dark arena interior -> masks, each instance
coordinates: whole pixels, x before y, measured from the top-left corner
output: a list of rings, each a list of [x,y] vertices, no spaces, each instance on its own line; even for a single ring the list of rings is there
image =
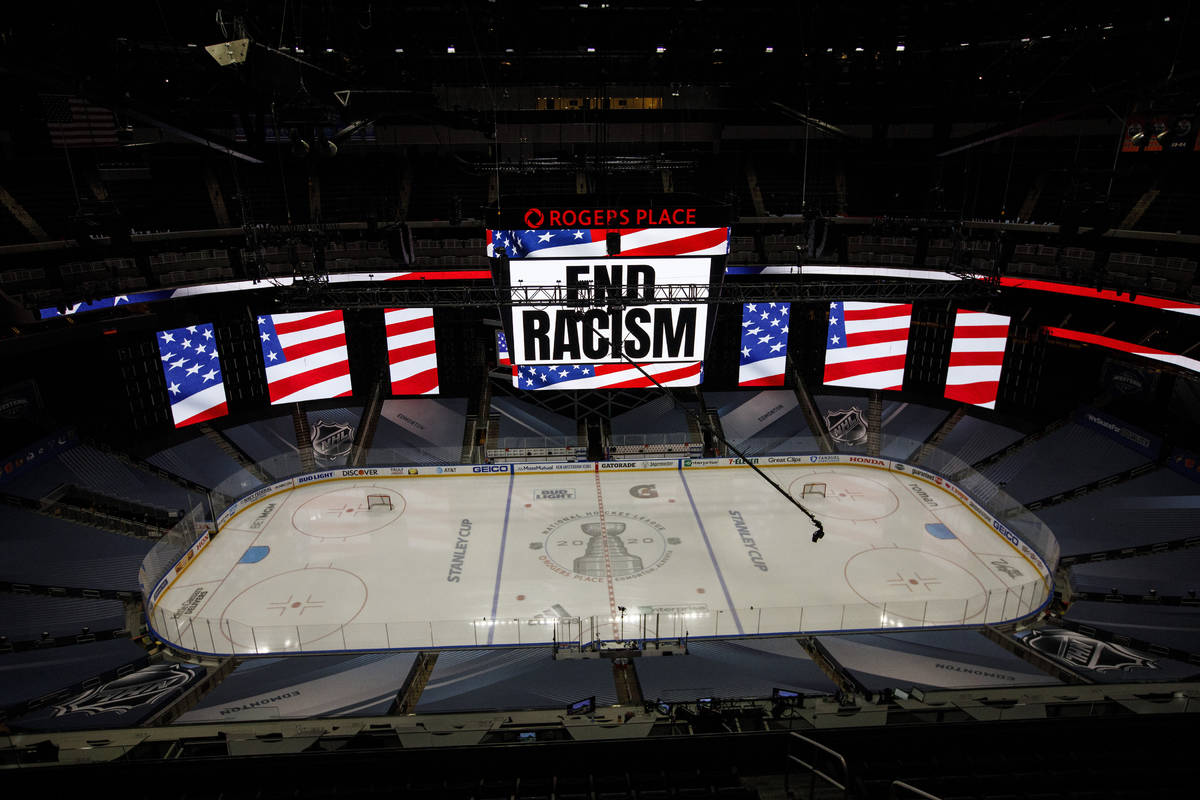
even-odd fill
[[[1135,3],[787,3],[756,0],[229,1],[30,5],[0,21],[0,459],[0,777],[12,799],[66,790],[128,798],[454,798],[458,800],[890,798],[1195,798],[1195,735],[1200,703],[1200,104],[1199,11],[1190,0]]]

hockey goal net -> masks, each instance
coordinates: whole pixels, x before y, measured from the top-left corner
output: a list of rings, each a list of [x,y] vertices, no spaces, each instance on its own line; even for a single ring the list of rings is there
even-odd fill
[[[392,499],[389,495],[379,494],[367,494],[367,509],[370,510],[376,509],[391,510],[393,509]]]
[[[822,482],[803,483],[801,498],[813,496],[826,497],[827,484]]]

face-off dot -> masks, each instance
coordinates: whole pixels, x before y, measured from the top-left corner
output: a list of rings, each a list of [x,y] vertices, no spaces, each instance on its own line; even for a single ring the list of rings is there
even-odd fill
[[[703,594],[707,591],[702,587],[696,589],[696,593],[699,594]]]
[[[515,597],[517,601],[522,601],[526,599],[526,596],[523,594],[519,594]]]

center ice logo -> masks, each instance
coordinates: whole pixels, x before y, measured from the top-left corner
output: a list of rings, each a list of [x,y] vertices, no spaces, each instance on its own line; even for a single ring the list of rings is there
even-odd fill
[[[545,551],[540,557],[547,567],[564,576],[573,575],[578,579],[604,581],[609,575],[615,580],[636,578],[655,571],[671,557],[671,547],[680,543],[679,538],[665,536],[665,526],[645,515],[606,510],[602,519],[599,511],[584,514],[577,514],[557,520],[543,531],[544,541],[531,543],[531,549]]]

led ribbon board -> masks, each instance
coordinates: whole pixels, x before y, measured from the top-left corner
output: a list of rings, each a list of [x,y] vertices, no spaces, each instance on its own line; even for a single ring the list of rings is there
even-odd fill
[[[663,303],[685,287],[699,287],[686,293],[689,299],[706,299],[710,273],[710,258],[631,259],[603,259],[514,261],[511,265],[511,286],[519,297],[522,287],[554,287],[546,293],[554,304],[545,306],[512,306],[511,358],[516,365],[606,364],[625,363],[625,357],[641,363],[702,361],[707,325],[707,303]]]

